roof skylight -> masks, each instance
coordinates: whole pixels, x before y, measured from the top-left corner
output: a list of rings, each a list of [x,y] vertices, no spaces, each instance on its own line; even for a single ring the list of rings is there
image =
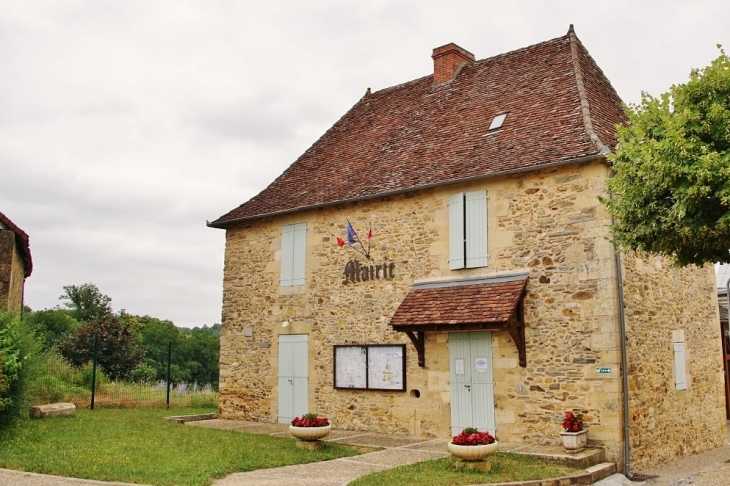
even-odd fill
[[[507,114],[508,113],[504,113],[495,116],[490,125],[489,128],[490,131],[496,129],[501,128],[506,118]]]

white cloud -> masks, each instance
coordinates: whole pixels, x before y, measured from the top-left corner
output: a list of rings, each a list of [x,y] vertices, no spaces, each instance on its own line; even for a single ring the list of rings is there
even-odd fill
[[[432,48],[454,41],[480,59],[563,35],[570,24],[626,102],[639,102],[641,89],[658,95],[674,83],[685,82],[692,67],[703,67],[718,55],[715,43],[730,44],[726,22],[730,15],[729,2],[528,1],[511,3],[456,0],[451,2],[405,1],[346,2],[317,0],[307,2],[171,1],[66,1],[6,2],[0,16],[0,209],[30,235],[35,268],[26,286],[26,302],[33,308],[54,307],[64,285],[92,282],[113,298],[113,308],[172,320],[179,325],[192,326],[219,322],[225,233],[204,225],[242,203],[264,188],[358,100],[368,87],[376,90],[430,74]]]

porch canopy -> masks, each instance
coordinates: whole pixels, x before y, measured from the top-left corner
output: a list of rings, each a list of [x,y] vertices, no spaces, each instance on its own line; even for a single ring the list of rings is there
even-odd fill
[[[419,366],[425,366],[425,331],[489,330],[507,331],[517,346],[520,366],[526,368],[526,358],[524,324],[524,298],[528,273],[514,274],[455,280],[447,280],[416,283],[401,303],[390,322],[395,331],[405,332],[417,349]]]

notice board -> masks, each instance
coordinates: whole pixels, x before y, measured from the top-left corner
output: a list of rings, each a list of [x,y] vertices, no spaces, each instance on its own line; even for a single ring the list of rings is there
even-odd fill
[[[334,388],[341,389],[406,391],[406,375],[405,371],[406,345],[334,345]]]

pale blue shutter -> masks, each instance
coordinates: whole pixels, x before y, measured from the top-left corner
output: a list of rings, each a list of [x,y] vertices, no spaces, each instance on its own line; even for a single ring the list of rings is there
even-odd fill
[[[451,270],[464,268],[465,264],[464,251],[464,218],[463,193],[460,193],[450,196],[448,204],[449,210],[449,265]]]
[[[292,263],[294,258],[294,225],[286,225],[282,227],[281,267],[280,286],[289,286],[293,285],[293,267]]]
[[[487,266],[488,262],[487,243],[487,197],[486,190],[472,192],[466,193],[465,197],[466,225],[466,268],[472,268]]]
[[[292,270],[292,285],[305,285],[305,264],[306,242],[306,235],[307,231],[306,227],[306,223],[300,223],[295,225],[294,226],[294,236]]]
[[[292,225],[286,225],[282,227],[281,271],[280,286],[286,286],[303,285],[305,282],[305,264],[306,242],[306,223],[299,223]]]
[[[687,390],[685,356],[685,343],[681,342],[674,342],[675,380],[676,390]]]

